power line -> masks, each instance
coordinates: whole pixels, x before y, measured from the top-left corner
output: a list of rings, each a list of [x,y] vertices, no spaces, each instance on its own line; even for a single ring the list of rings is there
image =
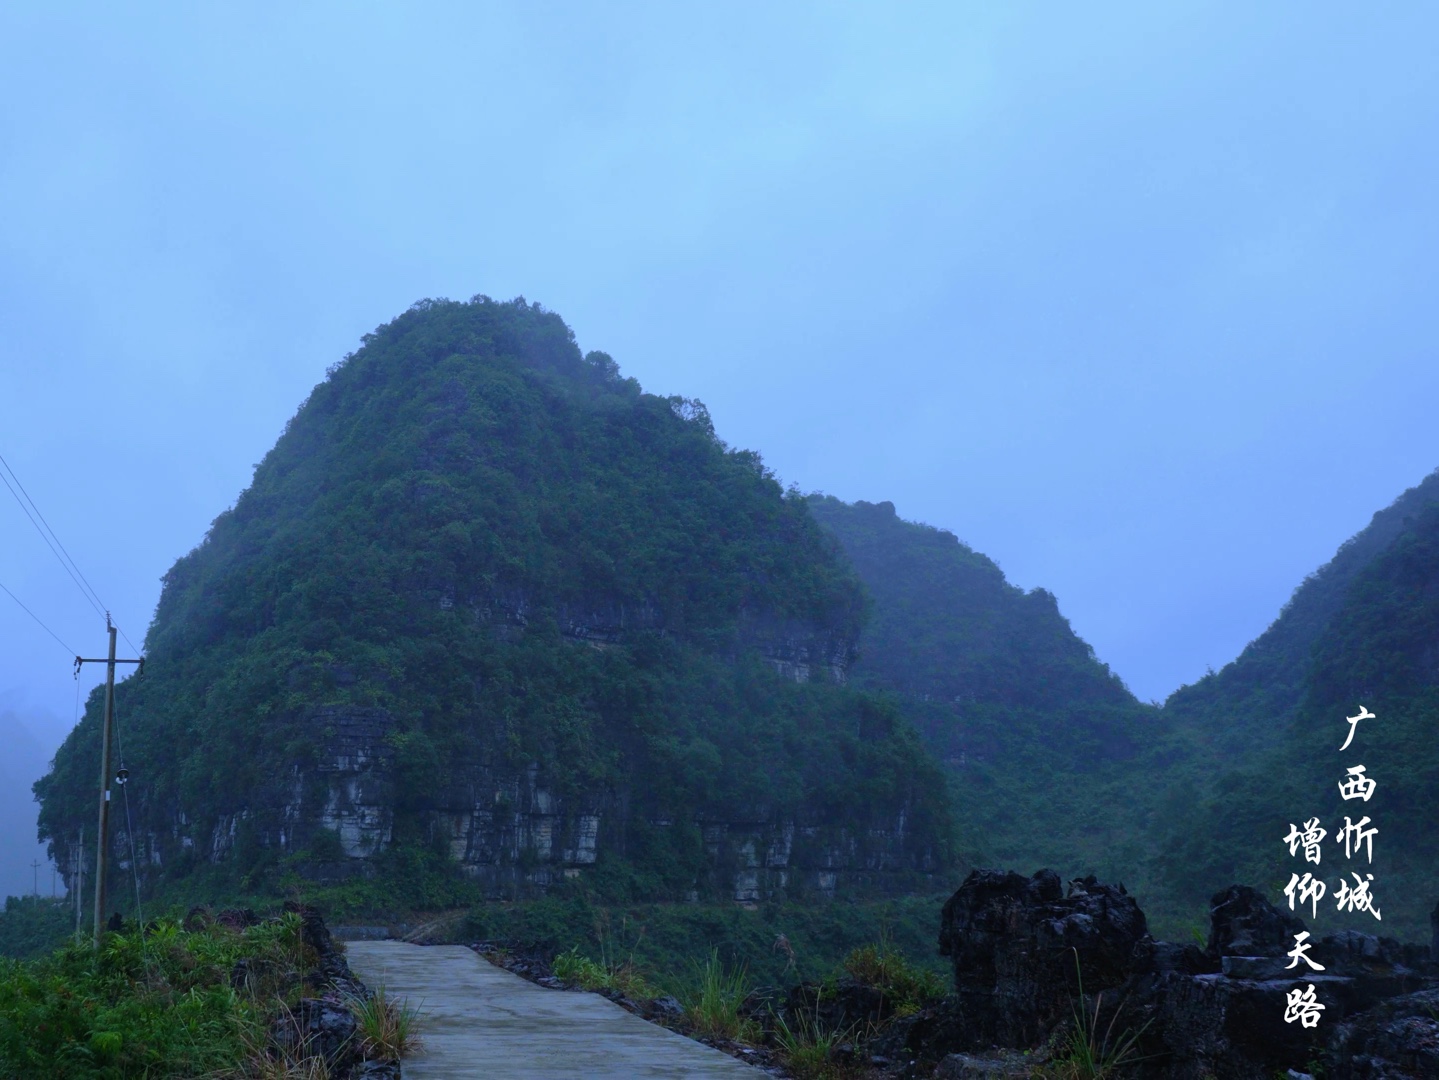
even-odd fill
[[[51,541],[19,495],[4,474],[0,472],[0,483],[4,483],[27,518],[60,563],[90,605],[100,614],[104,613],[103,604],[97,604],[96,599],[87,592],[74,571],[56,549],[55,544]]]
[[[134,645],[119,625],[115,624],[117,630],[120,635],[137,655],[143,655],[142,650]],[[110,613],[106,611],[107,619]]]
[[[0,464],[5,471],[0,473],[0,478],[15,499],[22,510],[85,598],[98,613],[109,619],[108,605],[104,603],[52,528],[8,462],[0,454]],[[130,640],[123,630],[117,626],[117,630],[136,653],[141,651]],[[14,482],[13,488],[5,476],[6,471]],[[24,498],[15,491],[16,486]]]
[[[25,499],[43,524],[77,574],[90,594],[102,609],[106,607],[99,597],[97,592],[84,576],[78,565],[60,540],[26,490],[13,469],[0,454],[0,464],[15,482]]]
[[[39,625],[66,650],[67,654],[71,656],[78,656],[79,654],[69,647],[12,592],[0,582],[0,589],[8,595]]]

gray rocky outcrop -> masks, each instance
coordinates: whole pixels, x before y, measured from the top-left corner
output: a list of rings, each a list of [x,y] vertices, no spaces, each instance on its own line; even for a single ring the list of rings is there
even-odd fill
[[[1157,941],[1148,933],[1143,913],[1124,889],[1087,878],[1064,885],[1051,870],[1031,876],[982,869],[971,874],[946,904],[941,917],[939,948],[954,964],[954,996],[891,1025],[879,1051],[891,1057],[930,1062],[944,1076],[1001,1076],[1059,1050],[1075,1028],[1078,1009],[1111,1046],[1132,1039],[1130,1076],[1169,1080],[1265,1080],[1290,1071],[1299,1076],[1317,1067],[1328,1077],[1352,1080],[1439,1077],[1439,970],[1428,948],[1346,930],[1311,942],[1310,956],[1325,969],[1316,972],[1288,956],[1305,924],[1249,887],[1232,886],[1212,897],[1210,933],[1205,948]],[[1324,1011],[1314,1027],[1284,1020],[1290,993],[1312,985]]]

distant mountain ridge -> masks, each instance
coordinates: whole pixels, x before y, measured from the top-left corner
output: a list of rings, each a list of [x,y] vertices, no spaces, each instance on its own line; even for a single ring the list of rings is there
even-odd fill
[[[999,566],[946,531],[898,518],[892,502],[845,504],[830,496],[811,496],[810,507],[819,522],[834,533],[876,603],[864,632],[856,677],[890,690],[947,701],[1052,708],[1089,704],[1135,704],[1133,696],[1064,619],[1053,594],[1041,588],[1027,592],[1007,582]]]
[[[1439,898],[1439,837],[1430,826],[1439,800],[1439,474],[1436,470],[1375,515],[1369,525],[1340,547],[1331,561],[1303,582],[1273,624],[1229,666],[1174,694],[1164,707],[1165,723],[1192,748],[1175,782],[1188,788],[1187,807],[1157,826],[1158,866],[1171,889],[1195,898],[1220,879],[1286,883],[1295,868],[1280,838],[1290,823],[1318,815],[1332,835],[1346,815],[1363,814],[1379,825],[1373,863],[1362,866],[1383,893],[1383,932],[1427,937],[1429,913]],[[1340,798],[1338,783],[1353,764],[1363,764],[1379,786],[1361,808]],[[1376,716],[1362,723],[1349,753],[1338,750],[1349,730],[1344,717],[1356,715],[1362,704]],[[1322,919],[1375,932],[1376,920],[1329,911]],[[1331,861],[1330,888],[1357,867]]]
[[[1176,691],[1163,705],[1167,715],[1183,718],[1210,716],[1222,708],[1228,721],[1211,729],[1218,748],[1231,751],[1243,745],[1270,745],[1295,718],[1308,691],[1307,681],[1316,648],[1350,599],[1350,589],[1367,568],[1412,529],[1417,518],[1439,503],[1439,474],[1438,470],[1399,496],[1391,505],[1375,513],[1369,525],[1339,547],[1333,558],[1303,581],[1269,628],[1219,671]]]
[[[996,564],[944,531],[902,520],[889,503],[848,505],[825,495],[810,497],[815,517],[837,537],[871,595],[874,613],[860,636],[852,677],[857,684],[893,693],[950,773],[963,849],[970,862],[1034,870],[1045,865],[1127,881],[1155,918],[1180,931],[1216,891],[1236,882],[1264,886],[1276,902],[1293,866],[1281,839],[1289,823],[1318,814],[1334,826],[1348,809],[1337,794],[1344,719],[1366,704],[1378,717],[1365,729],[1362,760],[1383,786],[1364,811],[1382,824],[1374,872],[1390,896],[1383,930],[1422,938],[1439,891],[1439,840],[1426,824],[1439,802],[1439,475],[1437,471],[1395,500],[1300,585],[1270,627],[1228,666],[1177,692],[1160,708],[1139,703],[1072,631],[1049,594],[1009,586]],[[1330,913],[1329,923],[1373,931],[1364,919]]]
[[[816,519],[833,534],[851,560],[872,601],[872,614],[860,637],[852,677],[855,685],[891,693],[948,771],[965,861],[978,866],[1063,867],[1067,874],[1095,873],[1136,881],[1135,865],[1142,855],[1132,798],[1112,797],[1140,767],[1138,754],[1153,742],[1155,708],[1139,703],[1062,616],[1054,595],[1040,588],[1027,592],[1007,582],[999,566],[946,531],[900,518],[891,503],[845,502],[816,494],[809,503]]]

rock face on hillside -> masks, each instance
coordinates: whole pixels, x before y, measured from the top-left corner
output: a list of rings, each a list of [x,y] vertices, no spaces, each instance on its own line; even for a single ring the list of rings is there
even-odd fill
[[[581,354],[563,321],[533,304],[424,302],[373,334],[316,388],[255,472],[254,482],[168,574],[148,637],[146,675],[119,687],[136,836],[116,835],[116,866],[128,871],[132,841],[142,875],[152,883],[202,870],[253,888],[293,872],[328,879],[448,866],[502,897],[541,891],[573,876],[606,880],[631,897],[757,899],[919,886],[946,859],[948,795],[911,727],[889,702],[846,684],[866,610],[861,584],[802,499],[783,491],[756,454],[723,445],[699,402],[647,395],[603,353]],[[100,705],[96,699],[38,787],[42,835],[73,878],[80,830],[91,817]]]
[[[1248,887],[1233,886],[1212,898],[1212,929],[1206,949],[1156,941],[1146,932],[1144,915],[1124,890],[1085,878],[1063,889],[1057,874],[1044,870],[1031,877],[982,869],[971,874],[943,909],[939,950],[954,961],[955,997],[895,1027],[891,1052],[931,1060],[957,1055],[939,1075],[1006,1075],[1014,1056],[985,1054],[993,1047],[1051,1055],[1066,1041],[1081,1006],[1099,1034],[1112,1030],[1111,1047],[1134,1035],[1135,1076],[1192,1080],[1220,1075],[1231,1080],[1267,1080],[1279,1071],[1323,1065],[1326,1076],[1379,1078],[1433,1076],[1439,1059],[1439,965],[1426,948],[1348,931],[1313,942],[1310,954],[1326,971],[1294,971],[1286,959],[1304,925]],[[1312,985],[1324,1009],[1317,1027],[1284,1020],[1289,993]]]
[[[496,899],[542,890],[595,866],[603,842],[620,846],[626,808],[620,799],[600,792],[566,798],[544,788],[537,766],[519,773],[503,768],[481,768],[467,774],[463,782],[433,796],[429,820],[432,841],[443,843],[455,864]],[[393,842],[395,829],[394,750],[385,740],[396,724],[382,709],[318,709],[312,721],[332,732],[327,751],[308,771],[294,766],[289,785],[278,786],[241,812],[220,818],[205,856],[214,863],[226,858],[242,826],[252,831],[262,845],[288,852],[304,850],[305,838],[319,828],[337,836],[339,849],[329,863],[310,868],[319,875],[349,876]],[[696,817],[708,861],[724,875],[719,883],[723,897],[744,903],[798,893],[832,896],[839,885],[862,885],[884,892],[888,878],[936,869],[933,864],[914,864],[907,849],[904,817],[857,837],[854,831],[767,812],[762,806],[746,814]],[[648,821],[653,829],[673,829],[673,820]],[[164,845],[150,838],[149,850],[162,851]]]

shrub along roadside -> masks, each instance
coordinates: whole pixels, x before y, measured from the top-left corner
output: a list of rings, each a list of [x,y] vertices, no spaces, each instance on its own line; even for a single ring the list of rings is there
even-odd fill
[[[124,1075],[187,1077],[240,1068],[253,1046],[262,1045],[270,1008],[293,994],[306,963],[297,916],[240,930],[217,926],[192,934],[173,922],[161,922],[149,933],[108,933],[99,951],[79,940],[44,958],[30,962],[7,961],[0,968],[0,1072],[17,1077],[79,1078]],[[229,976],[242,959],[257,978],[234,986]]]
[[[337,1000],[344,991],[360,1040],[386,1035],[392,1045],[367,1048],[349,1037],[336,1046],[314,1046],[306,1033],[309,1018],[328,1008],[344,1016],[345,1008],[304,996],[320,960],[316,932],[329,939],[312,913],[291,911],[264,921],[242,912],[235,918],[160,919],[142,928],[107,933],[99,950],[79,939],[36,961],[0,960],[0,1075],[17,1079],[80,1080],[134,1076],[155,1080],[204,1076],[224,1080],[282,1075],[329,1076],[332,1067],[402,1047],[414,1015],[368,993],[348,977],[327,984]],[[344,969],[342,958],[326,958],[325,970]]]

